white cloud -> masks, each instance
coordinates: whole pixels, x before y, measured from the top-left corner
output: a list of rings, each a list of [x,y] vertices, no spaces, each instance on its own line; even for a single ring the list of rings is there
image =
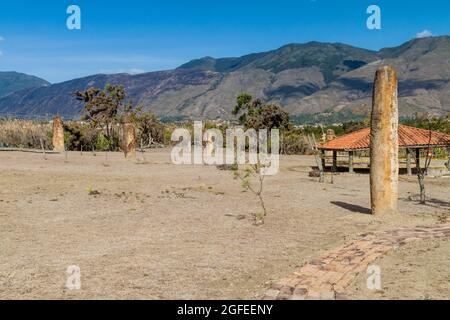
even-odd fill
[[[147,72],[147,71],[137,68],[131,68],[129,69],[104,69],[100,70],[100,73],[106,74],[110,74],[125,73],[133,75]]]
[[[432,32],[428,30],[424,30],[421,32],[417,33],[416,37],[419,38],[425,38],[433,36]]]
[[[145,73],[146,71],[142,69],[136,68],[131,68],[131,69],[124,71],[127,73],[132,74],[136,74]]]

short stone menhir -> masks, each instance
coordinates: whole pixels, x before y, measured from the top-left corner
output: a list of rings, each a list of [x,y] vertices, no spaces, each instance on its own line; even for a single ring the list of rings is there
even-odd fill
[[[134,125],[131,120],[132,119],[128,116],[124,116],[123,122],[122,124],[123,134],[122,141],[123,145],[122,147],[124,154],[126,158],[135,158],[136,148],[137,144],[136,131]]]
[[[123,143],[122,147],[124,154],[126,158],[134,158],[136,150],[137,145],[136,132],[134,125],[131,120],[130,116],[125,116],[122,125],[122,129],[123,135],[122,139]],[[53,137],[52,142],[54,151],[61,152],[65,151],[63,122],[60,116],[56,116],[53,120]]]
[[[61,118],[62,117],[56,116],[53,120],[53,137],[52,142],[53,146],[53,150],[59,152],[63,152],[65,151],[64,138],[64,133],[63,122]]]

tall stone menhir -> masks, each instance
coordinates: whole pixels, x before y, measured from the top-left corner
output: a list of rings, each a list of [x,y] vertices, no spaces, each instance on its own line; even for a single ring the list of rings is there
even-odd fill
[[[373,102],[371,118],[371,142],[370,157],[371,165],[370,180],[371,204],[372,214],[377,215],[392,214],[397,212],[398,200],[398,96],[398,85],[397,76],[395,70],[390,67],[383,67],[376,71],[373,93]]]
[[[123,125],[123,132],[122,141],[123,147],[122,147],[125,157],[134,158],[136,154],[135,153],[137,144],[136,135],[136,131],[134,125],[131,120],[130,116],[126,115],[124,117],[122,127]]]
[[[64,140],[64,134],[63,123],[61,117],[57,116],[53,119],[53,137],[52,142],[54,151],[63,152],[65,151]]]

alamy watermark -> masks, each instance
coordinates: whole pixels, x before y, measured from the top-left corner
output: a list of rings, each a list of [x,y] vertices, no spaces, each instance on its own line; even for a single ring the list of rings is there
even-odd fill
[[[81,10],[79,6],[77,5],[71,5],[67,8],[66,13],[70,15],[69,16],[66,21],[66,25],[68,30],[81,30]]]
[[[75,265],[72,265],[67,268],[67,272],[68,276],[66,283],[66,287],[70,290],[80,290],[81,288],[81,271],[80,267]]]
[[[381,8],[377,5],[371,5],[367,8],[366,13],[370,15],[367,19],[366,25],[369,30],[382,30],[381,19]],[[67,19],[66,25],[69,30],[81,30],[81,8],[77,5],[71,5],[67,7],[66,13],[70,15]]]
[[[194,121],[194,134],[193,141],[189,130],[182,128],[178,128],[172,133],[171,140],[175,142],[180,142],[172,149],[171,156],[172,162],[175,164],[221,165],[225,164],[229,165],[260,164],[261,168],[260,175],[274,175],[278,173],[279,167],[279,129],[274,129],[270,130],[270,146],[269,143],[269,133],[267,129],[256,130],[251,128],[244,131],[243,127],[238,127],[226,130],[225,147],[224,146],[224,138],[222,132],[217,129],[208,129],[203,133],[203,121]],[[270,154],[267,152],[270,148]]]
[[[367,273],[368,277],[366,282],[368,290],[381,290],[381,268],[377,265],[369,265],[367,269]]]
[[[381,8],[377,5],[370,5],[367,9],[367,14],[370,14],[366,22],[367,28],[370,30],[380,30],[382,29],[381,20]]]

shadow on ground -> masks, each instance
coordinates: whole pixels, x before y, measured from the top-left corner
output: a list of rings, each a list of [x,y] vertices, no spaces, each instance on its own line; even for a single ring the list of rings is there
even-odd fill
[[[367,208],[357,205],[347,203],[338,201],[331,201],[330,203],[345,209],[350,211],[352,212],[366,214],[371,214],[371,210]]]

